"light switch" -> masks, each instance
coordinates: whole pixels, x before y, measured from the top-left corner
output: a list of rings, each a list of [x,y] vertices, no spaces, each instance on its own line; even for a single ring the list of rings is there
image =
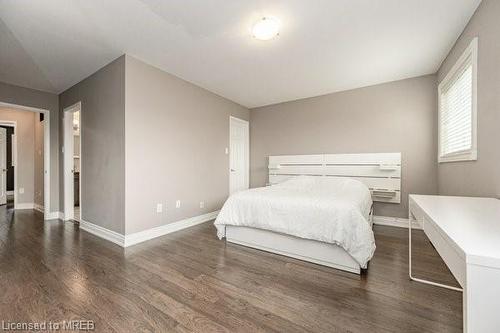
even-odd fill
[[[156,211],[157,213],[161,213],[162,211],[162,204],[160,203],[158,203],[156,207]]]
[[[180,208],[181,204],[181,202],[182,201],[178,200],[176,202],[176,208]]]
[[[225,150],[225,154],[228,155],[229,154],[229,150],[226,146]]]

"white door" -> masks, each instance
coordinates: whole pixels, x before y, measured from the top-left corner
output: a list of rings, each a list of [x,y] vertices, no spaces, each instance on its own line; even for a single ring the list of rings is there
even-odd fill
[[[74,147],[73,124],[73,112],[66,111],[64,114],[64,146],[63,150],[64,160],[64,217],[65,220],[70,220],[74,218]]]
[[[249,122],[234,117],[230,117],[230,194],[242,190],[249,188]]]
[[[7,164],[7,151],[6,147],[7,135],[5,128],[0,128],[0,168],[1,172],[0,181],[0,205],[6,204],[7,202],[6,186]]]

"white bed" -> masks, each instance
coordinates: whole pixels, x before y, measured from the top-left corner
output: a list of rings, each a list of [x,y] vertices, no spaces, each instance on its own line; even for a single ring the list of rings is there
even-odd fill
[[[225,237],[227,241],[359,274],[366,267],[375,250],[375,244],[370,215],[373,200],[388,202],[399,202],[400,180],[400,153],[395,154],[363,154],[270,156],[269,177],[271,186],[246,190],[231,195],[224,205],[215,222],[219,238]]]

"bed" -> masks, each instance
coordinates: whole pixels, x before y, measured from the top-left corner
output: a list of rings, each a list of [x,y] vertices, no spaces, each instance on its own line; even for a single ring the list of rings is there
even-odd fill
[[[359,274],[362,269],[366,269],[376,247],[372,227],[372,201],[400,203],[400,186],[401,158],[400,153],[382,154],[348,154],[269,156],[269,186],[237,192],[230,196],[224,205],[215,222],[218,238],[225,238],[230,242],[311,262]]]

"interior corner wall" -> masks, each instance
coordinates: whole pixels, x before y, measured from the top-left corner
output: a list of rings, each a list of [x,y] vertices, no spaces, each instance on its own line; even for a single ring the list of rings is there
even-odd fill
[[[50,188],[50,212],[58,212],[60,207],[59,204],[59,132],[59,104],[58,95],[31,89],[17,86],[6,83],[0,82],[0,102],[8,103],[18,105],[49,110],[50,116],[50,177],[51,181]]]
[[[126,145],[126,235],[217,210],[221,208],[229,192],[229,156],[225,154],[225,148],[229,146],[229,119],[231,115],[248,120],[250,112],[246,108],[134,58],[126,55]],[[163,213],[156,213],[156,204],[160,202],[163,206]],[[181,208],[175,208],[175,200],[181,200]],[[200,201],[205,201],[205,208],[200,208]]]
[[[443,80],[446,75],[470,43],[474,37],[478,37],[477,109],[477,143],[478,157],[477,161],[441,163],[438,168],[439,194],[450,195],[500,197],[500,151],[499,147],[500,137],[500,47],[499,39],[500,33],[500,0],[483,0],[461,35],[441,66],[438,73],[438,81]]]
[[[264,186],[268,176],[268,155],[343,153],[369,153],[402,152],[402,204],[384,203],[375,203],[375,215],[401,217],[408,217],[408,194],[437,194],[437,88],[435,74],[419,77],[289,102],[252,109],[250,115],[251,187]]]
[[[98,71],[59,95],[60,115],[59,123],[61,128],[60,137],[63,138],[63,109],[81,101],[81,171],[80,175],[81,191],[81,212],[83,220],[122,234],[125,229],[125,109],[125,56],[121,56]],[[64,172],[61,172],[61,207],[64,207],[64,178]],[[63,158],[61,158],[59,169],[63,170]]]

